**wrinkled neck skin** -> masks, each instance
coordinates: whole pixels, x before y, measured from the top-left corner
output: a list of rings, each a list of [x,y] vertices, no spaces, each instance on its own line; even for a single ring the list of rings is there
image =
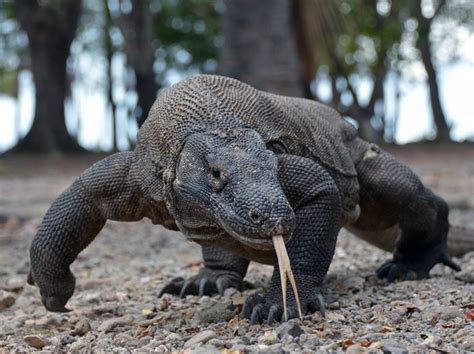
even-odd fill
[[[289,241],[295,222],[295,216],[278,180],[277,156],[267,149],[261,137],[253,130],[246,128],[234,128],[226,131],[220,130],[209,132],[201,132],[188,136],[179,155],[171,187],[166,194],[166,205],[181,232],[190,239],[201,244],[241,250],[237,253],[259,251],[273,251],[272,236],[281,235]]]

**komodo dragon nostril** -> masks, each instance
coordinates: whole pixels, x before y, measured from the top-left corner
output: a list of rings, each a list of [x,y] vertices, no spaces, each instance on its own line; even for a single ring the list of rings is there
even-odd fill
[[[262,214],[254,210],[253,210],[249,212],[249,216],[251,220],[255,223],[259,223],[261,222],[263,218]]]

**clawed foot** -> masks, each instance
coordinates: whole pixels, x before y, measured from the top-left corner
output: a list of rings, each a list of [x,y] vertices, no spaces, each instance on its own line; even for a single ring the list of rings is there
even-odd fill
[[[31,285],[39,285],[43,306],[49,311],[56,312],[67,312],[72,311],[64,306],[73,294],[75,286],[75,278],[69,270],[62,279],[56,279],[53,281],[43,281],[39,284],[35,280],[30,270],[27,279],[27,283]]]
[[[275,295],[273,291],[270,291],[265,297],[258,293],[250,295],[246,300],[242,312],[242,317],[249,319],[251,324],[263,323],[266,319],[268,324],[272,324],[275,322],[283,322],[283,321],[298,317],[298,312],[296,302],[294,298],[289,298],[287,304],[287,312],[288,318],[284,319],[284,310],[281,296]],[[303,313],[303,315],[312,313],[319,310],[324,317],[325,311],[325,305],[323,296],[319,293],[315,291],[316,295],[308,296],[303,295],[300,299]]]
[[[222,296],[227,288],[234,288],[240,290],[242,286],[242,276],[235,272],[222,270],[223,271],[208,269],[210,268],[203,268],[197,275],[187,280],[180,278],[175,278],[160,291],[159,297],[166,293],[178,295],[182,298],[188,295],[196,295],[200,296],[207,295],[212,295],[218,293]]]
[[[426,251],[417,257],[408,257],[398,253],[396,253],[393,259],[384,263],[377,271],[377,276],[382,279],[386,279],[388,282],[408,280],[415,280],[427,278],[432,267],[438,263],[442,263],[456,271],[460,271],[462,269],[455,263],[454,263],[446,251],[440,252],[437,256],[435,252]]]

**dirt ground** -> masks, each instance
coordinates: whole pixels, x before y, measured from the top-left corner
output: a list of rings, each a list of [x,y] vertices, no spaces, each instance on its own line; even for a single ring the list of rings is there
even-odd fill
[[[102,156],[44,158],[27,156],[0,158],[0,350],[32,351],[41,349],[49,351],[108,350],[133,350],[150,351],[191,350],[196,352],[295,351],[311,351],[386,352],[421,351],[442,352],[474,351],[474,251],[456,259],[464,270],[458,274],[440,265],[433,268],[431,279],[388,284],[374,277],[375,269],[391,256],[342,231],[325,286],[327,309],[325,319],[319,313],[281,325],[251,325],[237,314],[248,294],[268,288],[272,268],[252,263],[247,277],[248,289],[240,293],[229,288],[223,296],[203,297],[189,296],[185,299],[169,296],[158,298],[159,291],[166,282],[177,276],[188,277],[196,273],[201,265],[199,247],[186,240],[180,233],[168,231],[147,221],[132,223],[109,222],[92,245],[82,253],[72,267],[77,279],[76,292],[68,304],[72,311],[65,314],[49,313],[41,306],[38,289],[24,283],[29,266],[28,247],[49,204],[80,172]],[[451,208],[451,223],[474,229],[474,145],[414,145],[403,147],[389,148],[391,152],[414,169],[428,186],[447,200]]]

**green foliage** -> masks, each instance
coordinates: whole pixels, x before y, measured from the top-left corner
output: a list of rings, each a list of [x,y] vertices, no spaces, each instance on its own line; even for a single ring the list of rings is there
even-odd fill
[[[207,72],[214,71],[217,63],[220,34],[219,21],[223,6],[222,1],[202,0],[163,0],[152,2],[152,7],[154,22],[154,36],[156,41],[154,45],[157,50],[159,66],[163,71],[173,69],[179,71],[203,71]]]

